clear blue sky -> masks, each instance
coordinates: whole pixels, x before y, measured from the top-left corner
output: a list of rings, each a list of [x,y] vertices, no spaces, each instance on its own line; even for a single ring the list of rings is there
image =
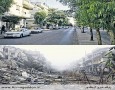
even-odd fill
[[[63,5],[59,2],[55,0],[30,0],[33,2],[44,2],[51,8],[58,8],[60,10],[67,10],[68,8],[68,7]]]

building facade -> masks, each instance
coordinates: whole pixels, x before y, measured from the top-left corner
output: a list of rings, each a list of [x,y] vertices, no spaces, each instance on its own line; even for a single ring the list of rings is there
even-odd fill
[[[14,0],[14,1],[8,12],[4,13],[3,17],[13,16],[18,17],[22,18],[21,19],[18,24],[15,25],[15,29],[16,27],[17,29],[23,26],[25,27],[29,27],[35,25],[37,24],[34,24],[35,19],[34,21],[34,15],[35,13],[41,11],[39,10],[44,10],[47,14],[48,12],[49,7],[44,3],[38,2],[33,2],[29,0]],[[7,23],[5,21],[4,23],[1,19],[0,23],[0,27],[1,29],[2,25],[5,25],[7,27],[11,26]]]
[[[31,15],[31,18],[27,19],[28,23],[27,22],[27,27],[31,27],[29,28],[36,26],[34,27],[39,26],[35,24],[34,16],[36,12],[38,12],[42,10],[46,12],[48,14],[49,7],[44,3],[38,2],[32,2],[31,0],[31,4],[33,5],[33,10],[30,11]]]
[[[86,56],[83,62],[83,68],[82,69],[86,71],[86,73],[97,75],[100,74],[98,72],[100,68],[102,68],[103,63],[105,59],[103,59],[103,58],[105,54],[109,49],[110,48],[105,48],[101,49],[98,49],[94,51],[90,54]]]
[[[27,24],[26,19],[31,18],[31,14],[30,11],[33,10],[33,6],[29,0],[14,0],[14,1],[8,12],[4,13],[4,17],[10,16],[14,16],[22,18],[21,19],[18,24],[17,24],[15,28],[19,28],[21,26],[25,26],[26,28],[26,22]],[[0,24],[0,28],[2,25],[6,25],[6,23],[1,21]]]

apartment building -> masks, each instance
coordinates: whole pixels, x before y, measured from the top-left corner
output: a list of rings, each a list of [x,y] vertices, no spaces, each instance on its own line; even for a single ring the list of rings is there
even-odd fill
[[[17,48],[10,46],[6,46],[2,47],[2,50],[0,56],[2,57],[3,55],[5,61],[6,60],[8,62],[12,62],[19,61],[17,63],[20,65],[24,65],[20,62],[28,61],[28,59],[25,53],[21,50]]]
[[[30,28],[34,26],[36,26],[36,24],[34,24],[34,20],[35,22],[34,17],[35,13],[43,9],[39,7],[35,2],[31,2],[31,3],[33,6],[33,10],[30,11],[31,15],[31,18],[27,19],[28,23],[27,22],[27,27],[31,27]]]
[[[21,25],[22,25],[26,27],[27,23],[27,19],[31,18],[31,11],[32,11],[34,6],[33,6],[29,0],[23,0],[23,5],[22,14],[23,20],[22,18]]]
[[[21,17],[21,18],[20,22],[16,25],[16,28],[21,26],[25,26],[26,27],[27,22],[25,21],[29,18],[31,18],[31,13],[30,12],[33,8],[33,6],[30,2],[29,0],[14,0],[14,2],[10,8],[8,12],[5,13],[3,17],[13,16],[20,17]],[[0,24],[0,26],[3,25],[7,24],[6,23],[1,21]]]
[[[96,75],[98,74],[97,71],[98,73],[98,69],[102,67],[102,66],[101,62],[102,64],[105,59],[103,58],[105,54],[109,49],[110,48],[101,48],[103,49],[98,49],[94,51],[90,54],[86,56],[83,62],[83,68],[82,69],[86,71],[88,73],[92,73]]]
[[[30,11],[31,15],[31,18],[27,19],[28,23],[27,22],[27,27],[29,27],[38,26],[33,22],[35,21],[34,18],[35,13],[40,11],[43,10],[47,13],[48,13],[48,11],[49,7],[44,3],[38,2],[32,2],[31,0],[31,4],[33,5],[33,10]]]

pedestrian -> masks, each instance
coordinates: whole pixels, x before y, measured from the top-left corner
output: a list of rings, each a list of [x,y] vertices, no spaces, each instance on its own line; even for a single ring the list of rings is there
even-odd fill
[[[5,27],[6,26],[2,25],[1,31],[1,35],[4,31],[5,34]]]

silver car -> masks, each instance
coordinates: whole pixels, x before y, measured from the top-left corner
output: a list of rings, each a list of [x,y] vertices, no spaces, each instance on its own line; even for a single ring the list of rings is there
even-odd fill
[[[43,29],[39,28],[36,28],[32,30],[31,31],[32,34],[41,33],[43,32]]]

